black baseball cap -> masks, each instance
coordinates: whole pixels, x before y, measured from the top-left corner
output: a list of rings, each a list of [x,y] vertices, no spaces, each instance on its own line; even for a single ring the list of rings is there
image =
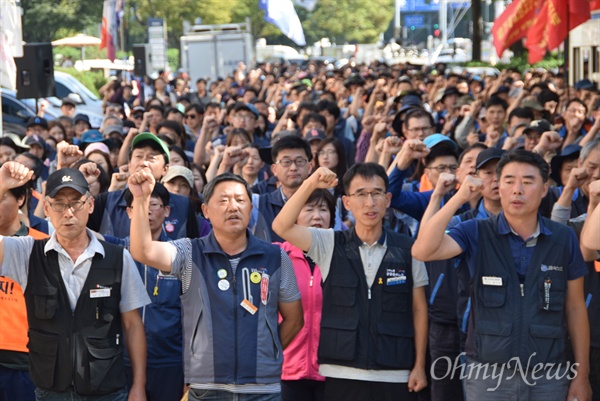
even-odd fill
[[[47,130],[48,128],[48,124],[46,119],[44,118],[35,116],[35,117],[30,117],[27,123],[27,128],[37,125],[42,127]]]
[[[496,148],[487,148],[480,152],[477,157],[476,162],[476,168],[477,170],[484,166],[487,163],[492,160],[498,160],[502,157],[505,152],[504,150]]]
[[[46,194],[52,198],[63,188],[71,188],[83,195],[89,191],[89,186],[84,176],[79,170],[71,168],[65,168],[56,171],[49,176],[46,185]]]

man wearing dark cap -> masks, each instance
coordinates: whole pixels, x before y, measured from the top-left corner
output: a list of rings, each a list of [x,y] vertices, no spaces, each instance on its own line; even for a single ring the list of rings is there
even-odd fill
[[[36,134],[41,136],[46,140],[48,136],[48,125],[47,120],[41,117],[31,117],[28,121],[26,134],[27,136],[36,135]]]
[[[72,118],[75,116],[76,104],[74,100],[70,97],[68,96],[64,98],[63,98],[61,106],[61,112],[62,116],[66,116],[67,117]]]
[[[317,149],[322,140],[326,139],[327,137],[324,131],[319,129],[312,129],[307,131],[304,136],[304,140],[308,142],[311,147],[311,151],[314,159],[316,157]]]
[[[233,119],[232,124],[233,128],[242,128],[249,134],[255,144],[261,147],[269,146],[270,144],[268,139],[262,136],[259,136],[257,132],[257,121],[259,117],[258,110],[251,104],[239,102],[235,106],[233,112]]]
[[[88,222],[88,228],[101,233],[123,238],[129,236],[129,219],[126,212],[127,205],[124,196],[124,189],[120,190],[102,193],[95,200],[96,206]],[[127,142],[123,146],[130,147],[128,168],[131,175],[147,167],[158,182],[165,175],[169,167],[169,150],[165,143],[155,135],[148,132],[135,135],[130,146]],[[172,239],[176,239],[184,237],[196,238],[199,234],[198,221],[190,202],[189,198],[176,195],[172,195],[170,199],[171,212],[164,225],[167,236]]]
[[[528,127],[524,129],[522,134],[524,138],[524,149],[528,151],[532,151],[539,143],[541,138],[544,133],[549,131],[553,131],[553,127],[548,121],[544,120],[534,120]]]
[[[73,123],[74,137],[79,140],[84,132],[92,128],[89,117],[84,114],[77,114],[74,118]]]
[[[461,95],[459,91],[453,86],[448,86],[443,92],[441,96],[440,100],[443,105],[443,109],[435,113],[434,118],[436,122],[435,128],[435,132],[441,132],[448,118],[452,118],[451,114],[453,113],[459,97]]]
[[[80,171],[67,168],[54,173],[48,178],[44,210],[56,230],[50,239],[38,240],[28,237],[0,237],[0,273],[16,281],[24,290],[29,328],[29,353],[31,378],[36,387],[36,399],[68,400],[83,397],[87,400],[106,399],[124,401],[128,398],[123,367],[123,345],[127,346],[134,374],[129,400],[144,400],[146,345],[142,320],[138,309],[150,302],[130,254],[126,250],[100,241],[85,227],[89,214],[94,210],[94,201],[89,192],[88,183]],[[24,166],[10,161],[0,168],[0,185],[6,189],[20,186],[30,180],[32,172]]]

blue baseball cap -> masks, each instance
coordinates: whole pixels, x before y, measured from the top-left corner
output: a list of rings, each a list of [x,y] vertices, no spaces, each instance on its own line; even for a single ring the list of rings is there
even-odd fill
[[[98,130],[92,129],[84,132],[81,138],[81,143],[84,144],[92,143],[97,142],[102,142],[104,139],[103,135]]]
[[[431,149],[441,143],[446,143],[451,146],[454,150],[458,150],[458,146],[452,139],[442,134],[436,133],[426,137],[423,141],[427,148]]]

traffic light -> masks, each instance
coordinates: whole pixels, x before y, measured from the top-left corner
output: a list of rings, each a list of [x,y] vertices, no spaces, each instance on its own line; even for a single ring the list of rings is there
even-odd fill
[[[438,29],[439,28],[439,24],[435,23],[437,24],[434,24],[433,28],[434,26],[434,29]]]
[[[436,37],[440,37],[441,33],[442,32],[438,29],[435,29],[433,32],[434,36]]]
[[[413,31],[416,29],[414,25],[410,27],[410,30]]]

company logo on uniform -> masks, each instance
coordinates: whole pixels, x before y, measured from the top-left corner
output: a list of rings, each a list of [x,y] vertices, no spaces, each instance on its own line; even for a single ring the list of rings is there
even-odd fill
[[[563,271],[563,267],[561,266],[551,266],[553,265],[548,266],[543,264],[541,266],[541,271],[545,272],[550,271],[557,271],[561,272]]]
[[[66,176],[62,177],[62,182],[70,182],[74,180],[70,177],[72,176]]]

